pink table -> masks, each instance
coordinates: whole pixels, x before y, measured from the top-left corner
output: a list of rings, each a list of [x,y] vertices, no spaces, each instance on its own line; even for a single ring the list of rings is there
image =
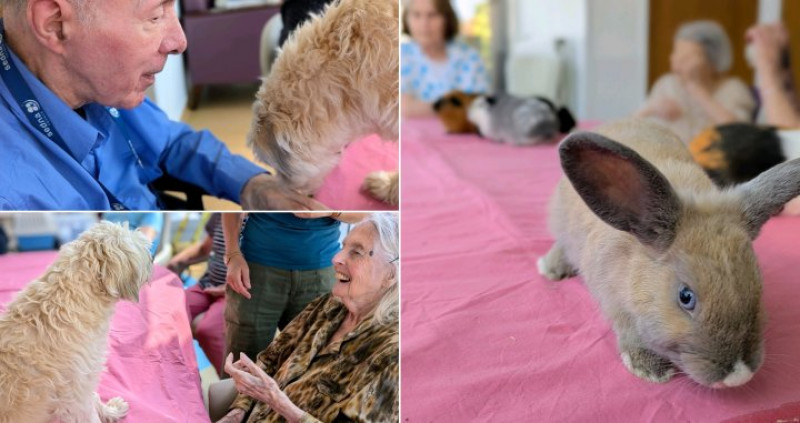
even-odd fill
[[[546,227],[546,204],[561,174],[555,146],[518,148],[496,144],[476,136],[446,135],[437,120],[407,120],[403,121],[402,215],[402,422],[527,421],[691,422],[791,420],[800,416],[800,292],[797,274],[800,252],[796,246],[800,230],[800,218],[773,218],[754,244],[765,280],[764,299],[769,317],[766,333],[766,363],[752,381],[741,388],[722,391],[708,390],[681,376],[663,385],[647,383],[628,373],[618,358],[615,336],[579,277],[553,284],[537,274],[535,260],[549,249],[553,240]]]
[[[396,206],[391,206],[367,195],[359,189],[364,179],[370,172],[383,170],[393,171],[398,169],[398,143],[393,141],[384,141],[374,134],[347,145],[340,163],[325,179],[322,186],[316,195],[316,199],[334,210],[397,210]]]
[[[131,408],[125,423],[167,423],[171,422],[192,423],[209,421],[202,397],[200,381],[184,299],[183,288],[178,278],[164,268],[158,267],[154,272],[150,283],[142,288],[139,304],[125,301],[118,303],[112,322],[109,337],[109,351],[106,370],[102,375],[98,391],[103,401],[115,396],[122,396],[129,404]],[[30,281],[41,275],[55,257],[55,252],[13,254],[0,256],[0,311],[5,310],[5,305]]]

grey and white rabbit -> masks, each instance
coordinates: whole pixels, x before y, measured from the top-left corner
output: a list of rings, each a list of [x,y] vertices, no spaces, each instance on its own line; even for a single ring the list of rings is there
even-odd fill
[[[500,142],[519,146],[530,145],[555,141],[560,134],[569,132],[575,125],[575,121],[569,110],[563,107],[558,108],[550,101],[542,97],[521,98],[506,94],[496,96],[479,96],[473,101],[468,110],[468,119],[477,126],[481,135],[490,139]]]
[[[550,228],[556,240],[548,254],[538,260],[539,273],[554,281],[579,273],[615,330],[623,363],[635,376],[660,383],[669,380],[677,368],[702,385],[717,388],[739,386],[749,381],[765,359],[762,335],[765,316],[761,300],[762,280],[751,242],[758,234],[761,226],[789,200],[800,194],[800,159],[782,163],[744,184],[723,191],[716,187],[697,164],[679,138],[666,129],[647,122],[628,120],[604,126],[595,132],[572,133],[558,148],[565,177],[560,181],[550,205]]]

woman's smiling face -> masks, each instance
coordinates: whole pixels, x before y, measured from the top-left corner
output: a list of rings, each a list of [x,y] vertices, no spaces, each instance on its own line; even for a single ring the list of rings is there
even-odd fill
[[[343,302],[350,312],[362,315],[369,312],[379,301],[382,295],[391,284],[391,273],[392,267],[384,258],[385,254],[377,241],[378,236],[373,223],[366,222],[358,225],[349,233],[343,242],[342,250],[334,256],[333,262],[337,280],[331,293]]]

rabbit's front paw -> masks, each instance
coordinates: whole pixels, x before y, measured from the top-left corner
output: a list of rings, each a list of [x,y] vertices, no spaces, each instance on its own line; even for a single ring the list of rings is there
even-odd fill
[[[561,246],[557,242],[545,256],[541,257],[537,262],[537,268],[539,273],[550,280],[557,281],[574,276],[578,273],[577,269],[568,262]]]
[[[675,373],[675,367],[671,362],[646,349],[637,348],[622,352],[621,356],[623,363],[630,372],[637,376],[650,382],[661,383],[667,382]]]

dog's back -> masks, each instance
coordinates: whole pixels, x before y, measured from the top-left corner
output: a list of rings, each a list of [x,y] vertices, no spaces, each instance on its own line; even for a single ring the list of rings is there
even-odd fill
[[[56,260],[39,279],[33,281],[19,293],[0,317],[0,423],[43,423],[59,419],[63,422],[82,422],[97,421],[98,414],[107,422],[116,421],[127,413],[127,404],[117,397],[102,405],[95,393],[105,358],[108,331],[115,304],[120,299],[137,300],[140,286],[149,279],[152,265],[149,250],[150,243],[141,233],[130,231],[128,227],[102,221],[83,233],[78,239],[63,246]]]
[[[108,321],[113,310],[112,302],[104,307],[89,307],[82,311],[82,298],[63,289],[62,285],[48,279],[49,272],[40,280],[35,280],[17,295],[0,318],[0,392],[4,393],[0,398],[0,423],[11,422],[50,422],[54,415],[61,414],[59,408],[71,398],[80,401],[83,393],[88,390],[90,395],[98,382],[99,372],[91,370],[102,368],[106,347],[105,335],[108,330]]]

